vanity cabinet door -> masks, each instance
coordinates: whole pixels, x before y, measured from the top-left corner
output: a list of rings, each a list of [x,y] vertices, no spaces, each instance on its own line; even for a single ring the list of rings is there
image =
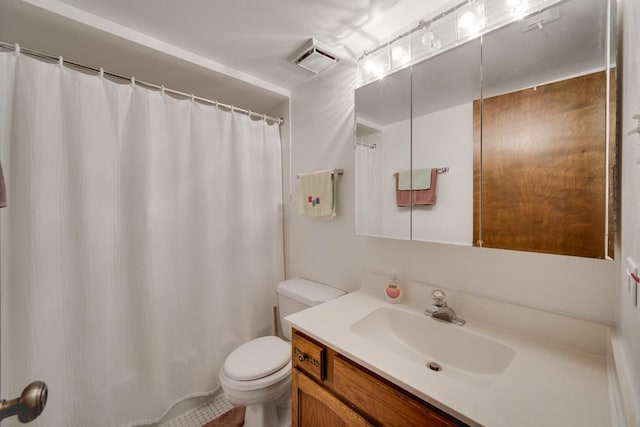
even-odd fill
[[[475,101],[476,125],[481,122],[482,180],[475,185],[482,190],[475,195],[475,203],[482,211],[482,221],[476,223],[475,242],[481,240],[484,247],[606,259],[608,246],[604,244],[606,193],[606,114],[607,94],[606,73],[602,71]],[[476,129],[476,139],[480,132]]]
[[[340,356],[336,356],[333,361],[333,388],[337,395],[350,402],[362,412],[377,425],[386,426],[419,427],[445,427],[464,426],[464,424],[444,413],[410,396],[394,387],[372,373]]]
[[[331,393],[297,369],[292,370],[292,427],[324,427],[328,426],[337,427],[346,427],[371,426],[368,422]]]

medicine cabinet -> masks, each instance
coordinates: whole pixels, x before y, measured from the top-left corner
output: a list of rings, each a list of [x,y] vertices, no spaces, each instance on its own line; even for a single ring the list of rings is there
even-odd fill
[[[613,241],[615,229],[616,107],[615,0],[566,0],[550,4],[512,22],[437,52],[447,32],[430,25],[408,37],[407,52],[416,52],[416,45],[435,47],[435,53],[390,74],[363,85],[355,90],[356,124],[355,160],[356,234],[361,235],[597,258],[613,258]]]

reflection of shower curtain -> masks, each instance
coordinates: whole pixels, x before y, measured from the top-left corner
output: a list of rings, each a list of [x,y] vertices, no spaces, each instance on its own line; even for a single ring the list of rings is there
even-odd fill
[[[360,235],[378,235],[382,234],[382,199],[380,177],[381,171],[378,150],[365,145],[355,144],[355,205],[356,219],[355,221],[356,233]]]
[[[219,386],[218,371],[226,355],[239,343],[270,331],[274,285],[282,278],[281,189],[280,143],[278,126],[250,120],[247,116],[220,111],[216,108],[174,98],[130,84],[124,85],[11,53],[0,54],[0,153],[10,196],[9,207],[1,211],[1,342],[2,396],[17,396],[29,381],[39,379],[49,383],[49,404],[35,425],[74,427],[119,426],[160,416],[172,403],[184,397],[212,391]],[[15,418],[2,423],[17,426]]]

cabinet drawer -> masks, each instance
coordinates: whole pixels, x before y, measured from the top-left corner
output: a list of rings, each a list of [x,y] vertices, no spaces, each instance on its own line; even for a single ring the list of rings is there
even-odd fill
[[[292,353],[293,367],[301,370],[320,381],[323,381],[326,377],[326,350],[323,346],[298,332],[294,331],[292,338]]]
[[[333,389],[338,396],[354,405],[360,413],[366,414],[376,425],[389,426],[441,427],[464,426],[464,424],[409,394],[405,393],[388,383],[383,379],[344,359],[337,355],[333,360]]]

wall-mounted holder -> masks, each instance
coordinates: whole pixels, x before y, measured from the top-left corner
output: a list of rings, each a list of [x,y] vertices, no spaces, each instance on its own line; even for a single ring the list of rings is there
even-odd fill
[[[630,273],[631,278],[632,282],[631,287],[632,287],[631,291],[632,295],[632,302],[633,306],[637,306],[638,304],[638,285],[640,282],[640,277],[634,273]]]
[[[633,306],[638,306],[638,288],[640,281],[640,273],[637,265],[631,257],[627,257],[626,260],[627,284],[627,292],[630,292]]]
[[[634,120],[637,120],[637,127],[634,129],[628,132],[628,135],[639,134],[640,136],[640,114],[635,114],[633,117]]]
[[[344,174],[344,170],[342,169],[333,169],[333,175],[343,176],[342,175]],[[297,175],[297,178],[299,178],[299,175]]]
[[[439,167],[441,168],[437,168],[437,174],[441,174],[448,173],[450,171],[450,167]],[[392,177],[395,178],[395,174],[392,175]]]

